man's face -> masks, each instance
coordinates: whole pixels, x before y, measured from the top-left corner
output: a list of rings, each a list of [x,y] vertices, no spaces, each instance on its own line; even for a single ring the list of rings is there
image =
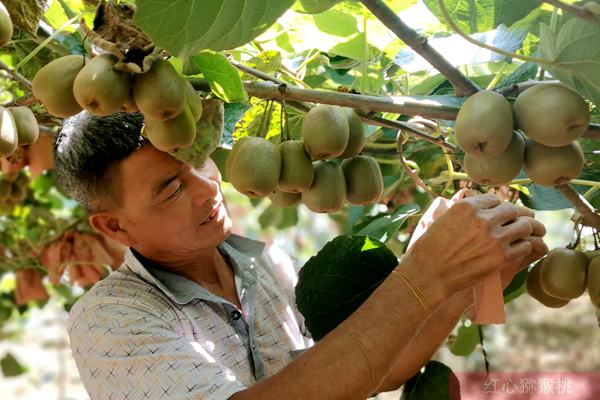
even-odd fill
[[[155,260],[192,259],[204,250],[218,246],[229,235],[231,228],[231,220],[225,205],[220,187],[221,178],[215,163],[209,158],[203,167],[196,169],[149,145],[145,145],[120,163],[119,168],[122,192],[122,207],[116,210],[122,228],[127,231],[135,242],[133,247],[144,255]]]

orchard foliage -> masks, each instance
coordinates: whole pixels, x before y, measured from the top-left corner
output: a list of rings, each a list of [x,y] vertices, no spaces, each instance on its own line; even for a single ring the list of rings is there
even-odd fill
[[[190,80],[204,99],[219,99],[225,102],[223,120],[199,120],[195,130],[209,130],[213,139],[221,132],[221,147],[211,154],[228,180],[225,164],[232,145],[246,136],[258,136],[278,146],[283,140],[302,140],[304,116],[324,91],[331,94],[324,103],[354,107],[364,122],[365,144],[362,153],[376,161],[384,181],[378,204],[346,205],[331,215],[345,235],[367,235],[379,240],[365,250],[358,236],[338,240],[365,257],[383,257],[381,241],[398,256],[406,246],[405,239],[415,226],[418,210],[426,208],[435,196],[450,196],[466,184],[486,191],[489,187],[469,181],[463,165],[464,154],[456,144],[453,121],[466,98],[447,70],[434,70],[426,59],[394,34],[389,27],[402,30],[409,36],[422,35],[437,52],[434,59],[447,61],[479,88],[501,92],[512,104],[521,90],[541,80],[558,80],[585,99],[591,114],[592,127],[577,141],[585,158],[584,170],[571,184],[595,208],[600,207],[600,156],[595,153],[600,100],[600,21],[592,11],[583,19],[536,0],[393,0],[387,1],[243,0],[186,1],[146,0],[110,2],[96,15],[96,1],[72,0],[4,0],[14,29],[0,49],[0,103],[5,106],[28,106],[35,112],[44,149],[30,151],[36,144],[24,148],[28,155],[19,167],[27,185],[21,199],[3,205],[0,220],[0,322],[26,312],[28,307],[43,306],[48,296],[56,296],[68,309],[85,288],[117,266],[124,249],[93,232],[87,224],[85,211],[61,191],[52,172],[39,159],[48,159],[50,139],[57,134],[62,121],[33,96],[30,84],[40,69],[54,60],[71,54],[85,59],[101,50],[113,53],[119,67],[130,72],[146,72],[157,57],[166,57],[179,74]],[[552,210],[575,207],[573,203],[556,189],[537,186],[520,171],[518,178],[497,190],[513,201],[519,199],[534,209]],[[343,260],[354,260],[346,247],[334,244],[327,248],[325,259],[313,258],[305,276],[325,265],[336,273],[365,273],[361,270],[341,268]],[[298,205],[286,209],[271,203],[260,218],[261,225],[284,229],[295,225]],[[457,355],[469,355],[480,338],[475,325],[461,328],[450,348]],[[430,375],[410,387],[418,394],[423,382],[448,381],[448,369],[433,363],[426,371]],[[378,19],[370,10],[381,3],[417,31]],[[525,272],[504,291],[508,302],[525,291]],[[340,287],[337,302],[361,289]],[[371,96],[392,100],[396,108],[383,108]],[[14,359],[7,354],[4,371],[17,370]],[[360,280],[376,284],[385,270]],[[220,112],[221,104],[204,103],[204,115],[209,107]],[[199,150],[193,147],[182,156],[191,160]],[[260,83],[264,80],[274,81],[275,91]],[[421,107],[419,113],[407,111],[412,103]],[[292,89],[303,89],[290,99]],[[3,167],[3,179],[11,172]],[[311,290],[306,280],[302,290]]]

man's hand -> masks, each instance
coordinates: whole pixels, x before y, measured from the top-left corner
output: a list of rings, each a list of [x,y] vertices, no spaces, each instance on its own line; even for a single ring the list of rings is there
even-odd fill
[[[502,278],[503,288],[506,288],[510,283],[516,274],[534,262],[545,256],[548,251],[548,249],[542,238],[546,234],[546,230],[543,224],[536,220],[535,220],[533,211],[527,208],[518,206],[519,216],[527,219],[532,224],[532,233],[529,237],[525,238],[531,245],[531,251],[520,260],[516,260],[511,262],[503,269],[501,274]]]
[[[542,232],[543,226],[533,218],[533,213],[526,211],[493,195],[486,194],[467,198],[460,200],[438,218],[404,256],[402,260],[418,269],[418,276],[414,277],[429,285],[436,285],[444,299],[453,293],[471,287],[492,272],[501,271],[513,266],[512,270],[504,273],[514,275],[514,266],[511,261],[533,258],[544,252],[545,246],[537,234]]]

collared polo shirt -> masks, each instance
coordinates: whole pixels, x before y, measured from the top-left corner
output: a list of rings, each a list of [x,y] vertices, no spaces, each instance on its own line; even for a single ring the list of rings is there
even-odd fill
[[[82,381],[92,400],[195,399],[222,400],[277,372],[289,363],[295,355],[313,344],[296,309],[294,292],[297,276],[293,263],[283,250],[232,234],[219,248],[233,267],[241,309],[184,277],[142,264],[131,250],[127,251],[123,265],[88,291],[70,310],[68,325],[71,349]]]

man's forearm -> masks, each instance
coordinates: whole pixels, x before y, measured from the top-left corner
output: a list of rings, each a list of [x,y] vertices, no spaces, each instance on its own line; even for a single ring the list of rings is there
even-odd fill
[[[427,363],[444,341],[450,334],[466,310],[472,303],[473,299],[469,289],[469,291],[454,297],[449,300],[433,314],[421,328],[410,344],[402,354],[386,379],[378,389],[377,392],[382,392],[396,390],[419,371],[421,367]]]
[[[373,393],[389,373],[411,341],[418,330],[426,321],[429,315],[415,298],[409,287],[393,272],[355,313],[309,350],[297,358],[278,373],[231,397],[232,400],[258,399],[265,400],[286,398],[292,400],[297,399],[316,398],[324,400],[345,399],[357,399],[363,400]],[[427,278],[415,274],[414,279],[416,284],[423,288],[435,307],[442,303],[443,295],[440,288],[427,287]],[[403,303],[404,307],[397,306]]]

